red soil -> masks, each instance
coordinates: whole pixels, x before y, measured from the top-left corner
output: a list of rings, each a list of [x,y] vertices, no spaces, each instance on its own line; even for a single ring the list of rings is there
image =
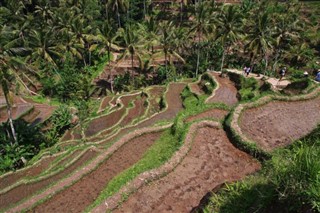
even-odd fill
[[[237,90],[233,83],[228,78],[224,77],[220,77],[218,73],[210,72],[209,73],[218,81],[219,87],[215,92],[215,94],[214,96],[209,98],[207,102],[210,103],[215,103],[215,102],[219,103],[223,103],[229,106],[233,106],[234,105],[238,102],[237,95]]]
[[[256,142],[258,146],[267,151],[290,144],[291,142],[304,136],[311,132],[320,122],[320,96],[314,99],[303,101],[293,101],[289,102],[279,101],[274,101],[259,107],[244,110],[240,118],[240,126],[244,134],[250,139]]]
[[[15,119],[19,118],[22,114],[26,113],[31,110],[32,110],[33,106],[31,104],[27,103],[28,104],[22,103],[24,104],[20,104],[14,107],[12,107],[12,118]],[[7,109],[6,107],[0,110],[0,123],[5,122],[8,120]]]
[[[191,92],[192,92],[198,95],[204,94],[204,93],[201,88],[200,88],[198,83],[191,83],[193,84],[189,84],[189,86],[191,90]]]
[[[47,201],[31,210],[34,212],[81,212],[96,199],[109,181],[118,174],[131,166],[141,159],[146,150],[161,136],[161,132],[157,132],[155,133],[149,133],[133,139],[121,147],[109,158],[99,165],[98,168],[89,174],[81,178],[78,182],[52,197]]]
[[[29,167],[26,169],[16,171],[9,174],[0,178],[0,190],[1,190],[17,182],[22,179],[27,177],[28,178],[33,177],[39,174],[45,170],[56,157],[57,156],[51,156],[41,160],[38,164],[34,165],[31,167]]]
[[[108,96],[104,98],[103,98],[102,102],[99,108],[98,112],[105,110],[109,105],[110,107],[109,103],[112,99],[112,97]]]
[[[71,130],[67,130],[62,139],[60,140],[63,141],[67,141],[73,139],[72,132]]]
[[[22,118],[26,121],[26,122],[31,123],[34,125],[41,123],[42,123],[50,117],[56,108],[56,107],[51,106],[44,104],[33,104],[34,108],[32,112],[31,112],[27,115]]]
[[[77,169],[82,167],[85,163],[97,156],[97,152],[90,150],[83,155],[75,162],[71,165],[62,171],[56,174],[44,179],[38,181],[33,183],[28,183],[20,185],[19,186],[14,188],[7,192],[0,195],[0,211],[22,200],[27,197],[29,197],[33,194],[34,194],[40,190],[45,188],[49,186],[50,184],[55,183],[66,176],[73,172]]]
[[[260,169],[260,164],[247,154],[236,149],[229,141],[224,131],[216,128],[205,127],[197,130],[192,148],[188,154],[178,166],[173,171],[163,178],[142,187],[135,193],[130,196],[128,200],[121,205],[115,212],[190,212],[193,207],[197,206],[202,197],[208,192],[208,189],[212,189],[225,182],[238,180]]]
[[[92,136],[105,129],[107,129],[113,126],[117,123],[118,123],[125,113],[126,109],[131,101],[135,100],[139,95],[137,94],[133,94],[135,95],[129,95],[121,97],[121,102],[122,102],[124,106],[118,110],[104,116],[97,118],[93,120],[89,123],[87,128],[85,131],[86,138]]]
[[[165,95],[168,107],[166,110],[144,121],[133,127],[126,128],[121,130],[115,135],[109,139],[105,141],[98,146],[103,149],[105,145],[109,143],[113,140],[120,136],[128,133],[140,128],[149,127],[153,125],[158,121],[169,119],[173,119],[180,110],[183,109],[182,102],[180,95],[180,94],[187,84],[183,83],[173,83],[169,85],[168,93],[167,91],[166,95]]]
[[[224,118],[228,113],[228,111],[220,109],[211,109],[206,111],[193,116],[191,116],[184,121],[189,122],[191,122],[196,120],[205,119],[211,119],[220,120]]]

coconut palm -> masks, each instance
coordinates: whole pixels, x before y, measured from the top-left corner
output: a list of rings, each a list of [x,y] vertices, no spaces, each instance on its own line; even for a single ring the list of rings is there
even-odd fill
[[[63,54],[61,53],[62,45],[56,43],[56,41],[54,38],[54,29],[52,29],[46,32],[44,31],[31,30],[29,41],[30,41],[29,45],[32,50],[31,59],[35,64],[40,65],[42,60],[54,65],[54,67],[58,67],[57,62],[58,60],[63,58]]]
[[[26,86],[22,79],[20,75],[23,71],[35,74],[32,70],[28,68],[24,62],[17,57],[27,51],[25,48],[17,46],[16,47],[17,43],[10,42],[14,37],[13,32],[11,28],[3,25],[0,29],[0,82],[2,90],[4,94],[7,107],[8,118],[11,130],[11,132],[14,142],[11,142],[12,145],[18,143],[15,130],[12,119],[12,102],[10,96],[10,92],[11,84],[13,80],[17,80],[25,86]]]
[[[179,36],[183,35],[177,31],[175,25],[174,27],[173,22],[164,22],[159,25],[160,27],[160,32],[161,34],[159,38],[159,42],[162,48],[163,53],[164,53],[165,60],[165,64],[166,76],[168,73],[168,60],[171,64],[172,62],[172,58],[174,57],[183,62],[184,63],[185,62],[183,58],[177,52],[178,45],[178,41],[185,41]]]
[[[217,26],[215,32],[215,40],[221,41],[220,42],[223,48],[221,63],[221,70],[220,68],[221,72],[224,66],[225,54],[229,52],[230,47],[236,42],[237,42],[241,35],[242,31],[242,18],[241,14],[236,6],[232,5],[227,7],[221,11],[217,18]]]
[[[128,1],[126,0],[108,0],[107,2],[107,6],[105,6],[109,9],[107,10],[110,10],[114,11],[117,15],[118,23],[118,27],[121,28],[120,13],[121,12],[126,12],[128,9]]]
[[[201,44],[200,46],[201,41],[207,40],[208,38],[209,33],[212,32],[215,27],[215,26],[212,21],[213,21],[215,15],[214,10],[216,9],[214,5],[209,6],[206,1],[204,4],[201,0],[195,4],[195,18],[193,22],[193,26],[190,31],[194,33],[194,38],[196,39],[197,55],[196,73],[195,77],[197,77],[199,72],[200,54],[201,48]]]
[[[131,66],[132,72],[131,74],[133,78],[134,62],[134,57],[135,55],[138,59],[140,65],[142,58],[143,53],[144,55],[145,49],[145,45],[144,41],[143,36],[140,32],[135,30],[129,25],[125,27],[127,28],[119,28],[116,36],[115,41],[118,42],[119,46],[123,47],[124,51],[121,56],[120,55],[119,61],[123,60],[128,56],[130,56],[131,60]]]
[[[258,57],[261,60],[265,60],[265,69],[267,68],[268,64],[268,56],[270,56],[270,51],[272,47],[272,39],[271,35],[272,35],[270,12],[267,10],[265,11],[257,11],[254,15],[251,22],[249,22],[249,26],[246,26],[246,29],[249,29],[246,36],[246,40],[248,41],[245,48],[250,52],[250,63],[252,67]]]

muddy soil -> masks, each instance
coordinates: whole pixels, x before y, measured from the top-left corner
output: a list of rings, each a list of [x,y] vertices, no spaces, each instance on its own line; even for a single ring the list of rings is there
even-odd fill
[[[110,106],[109,103],[112,99],[112,97],[108,96],[103,99],[98,111],[99,112],[103,111],[104,110]]]
[[[320,122],[320,97],[311,100],[286,102],[282,101],[274,101],[259,107],[245,110],[241,115],[239,123],[244,134],[250,139],[256,142],[258,146],[267,151],[274,150],[272,149],[285,146],[291,143],[291,142],[304,136],[311,132]]]
[[[125,113],[126,109],[131,101],[133,101],[140,95],[127,95],[129,96],[125,96],[121,97],[121,102],[122,102],[124,106],[120,109],[99,118],[97,118],[93,120],[89,123],[87,128],[85,131],[86,138],[92,136],[105,129],[107,129],[115,125],[122,117]]]
[[[188,117],[185,121],[187,122],[191,122],[196,120],[205,119],[209,119],[220,120],[224,118],[229,112],[225,110],[219,109],[211,109],[206,111],[193,116]]]
[[[61,140],[62,141],[67,141],[73,139],[72,132],[72,130],[70,129],[68,130],[66,131],[68,132],[66,132]]]
[[[210,103],[223,103],[229,106],[233,106],[234,105],[238,102],[237,95],[237,90],[233,82],[231,81],[226,77],[223,78],[219,76],[219,73],[215,73],[211,72],[209,73],[214,76],[214,78],[218,81],[219,87],[215,92],[215,94],[214,96],[209,98],[207,102]]]
[[[55,195],[47,201],[33,209],[32,212],[81,212],[96,199],[109,181],[118,174],[131,166],[141,159],[146,150],[161,136],[161,132],[154,133],[150,133],[143,135],[131,140],[120,148],[108,159],[103,162],[97,169],[80,179],[78,182],[59,193]]]
[[[193,84],[189,84],[189,86],[191,90],[191,92],[192,92],[198,95],[204,94],[203,90],[200,88],[198,83],[191,83]]]
[[[27,177],[28,178],[33,177],[40,174],[41,173],[46,169],[47,169],[50,164],[56,157],[57,156],[51,156],[41,160],[38,164],[34,165],[33,166],[23,170],[19,170],[9,174],[0,178],[0,190],[1,190],[17,182],[22,179]]]
[[[179,111],[183,109],[182,102],[180,95],[180,94],[187,84],[183,83],[173,83],[175,84],[170,84],[168,92],[166,94],[166,99],[168,106],[167,110],[158,114],[147,120],[142,122],[136,126],[123,129],[113,137],[105,141],[99,145],[99,148],[102,148],[111,141],[120,136],[133,131],[137,129],[145,127],[149,127],[153,125],[158,121],[162,120],[173,119]]]
[[[193,145],[189,153],[177,167],[175,170],[163,178],[142,187],[135,193],[130,196],[128,200],[121,205],[115,212],[188,212],[198,205],[200,201],[208,191],[223,183],[238,180],[260,169],[260,164],[247,154],[236,149],[229,141],[225,133],[222,129],[204,127],[197,130]]]
[[[90,150],[83,155],[74,163],[60,172],[45,179],[38,181],[34,183],[28,183],[20,185],[5,193],[0,195],[0,211],[22,200],[27,197],[29,197],[33,194],[34,194],[40,190],[45,188],[49,186],[50,184],[55,183],[66,176],[73,172],[77,169],[81,167],[90,160],[94,158],[98,153],[92,150]]]
[[[12,108],[12,118],[15,119],[16,119],[23,114],[31,110],[32,110],[33,106],[30,104],[20,104]],[[0,111],[0,123],[5,122],[8,120],[7,109],[8,108],[2,108]]]

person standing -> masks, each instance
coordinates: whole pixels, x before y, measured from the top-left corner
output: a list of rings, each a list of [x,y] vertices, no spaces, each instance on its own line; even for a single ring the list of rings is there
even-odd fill
[[[281,79],[285,76],[287,69],[286,71],[286,67],[281,68],[283,69],[280,69],[279,75],[280,73],[280,77],[279,81],[283,80]]]

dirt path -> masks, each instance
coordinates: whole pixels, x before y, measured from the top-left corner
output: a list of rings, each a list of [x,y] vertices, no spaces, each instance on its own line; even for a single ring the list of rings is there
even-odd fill
[[[219,73],[215,72],[207,72],[212,75],[217,82],[218,84],[218,89],[214,91],[214,92],[213,96],[212,96],[207,99],[207,103],[223,103],[229,106],[233,106],[234,105],[238,102],[237,95],[237,90],[233,83],[229,79],[225,77],[223,78],[219,76]]]
[[[220,109],[210,109],[206,111],[193,116],[188,117],[185,121],[187,122],[191,122],[196,120],[205,119],[211,119],[220,120],[224,118],[228,113],[228,111]]]
[[[292,101],[288,102],[280,101],[274,101],[259,107],[245,110],[241,115],[239,122],[243,133],[250,139],[256,142],[263,150],[269,151],[275,148],[285,146],[291,143],[292,141],[300,138],[311,132],[320,122],[320,96],[314,99],[303,101]]]
[[[258,170],[260,167],[259,163],[246,154],[235,148],[229,141],[225,133],[222,129],[203,127],[198,130],[194,139],[194,143],[191,150],[181,163],[174,171],[163,178],[141,188],[137,192],[130,196],[128,200],[124,203],[114,212],[188,212],[199,203],[201,198],[211,189],[227,181],[232,181],[240,179],[245,176]]]
[[[3,209],[8,207],[28,197],[42,189],[46,188],[47,187],[51,184],[56,182],[67,175],[68,175],[73,172],[77,169],[81,167],[85,163],[96,156],[97,152],[90,150],[83,155],[75,162],[71,165],[62,171],[47,178],[32,183],[28,183],[20,185],[5,193],[1,193],[0,196],[0,211]]]
[[[32,212],[81,212],[96,199],[101,191],[111,179],[122,171],[128,168],[139,160],[140,160],[145,152],[153,143],[156,140],[161,136],[161,132],[154,133],[149,133],[133,139],[118,149],[110,158],[106,160],[95,170],[82,178],[72,186],[55,195],[47,201],[33,209]]]
[[[271,84],[273,90],[277,90],[282,89],[289,85],[291,82],[288,80],[284,79],[280,81],[276,78],[266,76],[262,74],[261,73],[258,77],[256,73],[250,73],[248,77],[252,77],[256,79],[261,81],[263,78],[267,78],[267,80],[266,81]],[[228,69],[229,72],[238,73],[236,74],[243,75],[243,71],[242,70],[232,69]]]

